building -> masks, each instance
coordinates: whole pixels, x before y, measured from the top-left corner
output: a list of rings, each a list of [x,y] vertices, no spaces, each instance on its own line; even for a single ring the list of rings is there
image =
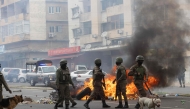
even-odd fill
[[[91,67],[92,69],[94,59],[98,57],[101,57],[104,63],[108,64],[104,66],[112,67],[111,66],[116,63],[114,62],[116,57],[124,55],[121,50],[120,52],[120,48],[125,42],[123,41],[132,36],[132,5],[131,0],[69,0],[68,3],[68,8],[69,30],[69,41],[70,39],[69,45],[70,47],[77,46],[81,46],[81,51],[83,54],[84,58],[83,62],[86,62],[90,69]],[[127,57],[122,57],[125,58]]]
[[[3,67],[21,67],[21,68],[25,67],[25,62],[29,60],[36,60],[45,58],[48,56],[47,53],[49,49],[68,47],[69,40],[68,39],[68,10],[67,12],[68,7],[67,0],[0,0],[0,37],[0,61]]]

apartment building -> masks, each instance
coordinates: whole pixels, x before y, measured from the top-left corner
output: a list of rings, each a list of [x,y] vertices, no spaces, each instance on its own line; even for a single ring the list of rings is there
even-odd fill
[[[1,66],[12,67],[24,67],[26,61],[31,60],[45,59],[48,55],[48,50],[56,48],[67,47],[69,42],[68,37],[68,10],[67,12],[68,7],[67,0],[0,0],[0,53],[1,51],[0,57],[0,61],[3,65]]]
[[[124,40],[125,40],[132,35],[132,9],[131,0],[69,0],[68,3],[68,7],[69,29],[69,38],[70,42],[69,45],[72,46],[81,46],[82,51],[86,53],[96,53],[100,51],[102,51],[98,56],[101,54],[101,58],[106,53],[105,57],[110,57],[109,60],[111,60],[115,61],[114,55],[110,52],[117,52],[120,46],[124,44]]]

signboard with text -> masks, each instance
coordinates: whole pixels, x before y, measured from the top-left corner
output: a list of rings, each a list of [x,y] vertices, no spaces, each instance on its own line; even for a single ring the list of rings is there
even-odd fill
[[[51,50],[48,51],[48,56],[54,56],[59,55],[70,54],[75,53],[79,53],[81,49],[80,50],[80,46],[75,46],[77,47],[62,48]]]

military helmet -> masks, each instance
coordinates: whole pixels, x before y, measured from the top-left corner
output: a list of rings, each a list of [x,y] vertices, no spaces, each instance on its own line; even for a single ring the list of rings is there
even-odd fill
[[[116,62],[121,63],[123,62],[123,59],[121,57],[117,57],[116,60]]]
[[[96,64],[100,64],[101,63],[101,59],[97,58],[98,59],[95,59],[94,63]]]
[[[136,61],[140,61],[138,60],[144,61],[144,57],[142,55],[138,55],[136,58]]]
[[[61,59],[60,64],[67,64],[67,60],[65,59]]]

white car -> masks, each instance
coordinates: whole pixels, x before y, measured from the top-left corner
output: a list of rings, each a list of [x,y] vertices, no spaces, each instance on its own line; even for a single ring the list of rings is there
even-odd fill
[[[12,68],[3,68],[1,71],[1,72],[5,78],[7,77],[8,73],[11,69],[14,69]]]
[[[27,69],[27,72],[26,69],[20,69],[20,71],[18,76],[18,80],[21,84],[22,83],[26,82],[26,74],[29,72],[31,72],[31,70]]]
[[[77,76],[80,74],[84,74],[88,72],[90,70],[76,70],[78,71],[74,71],[70,73],[71,79],[74,81],[76,81]]]
[[[90,78],[92,78],[92,76],[93,70],[87,70],[89,71],[83,74],[78,74],[76,80],[77,81],[84,81]],[[107,75],[107,73],[103,71],[104,74]]]

